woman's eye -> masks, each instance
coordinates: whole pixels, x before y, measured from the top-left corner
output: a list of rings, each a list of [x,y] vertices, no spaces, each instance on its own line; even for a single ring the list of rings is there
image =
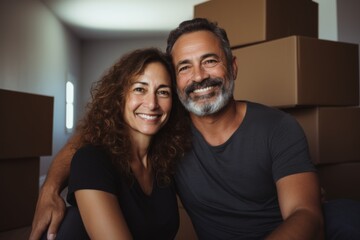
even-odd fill
[[[171,95],[170,91],[166,90],[159,90],[158,93],[160,96],[165,96],[166,97]]]
[[[136,92],[140,92],[141,93],[145,91],[143,88],[137,87],[138,88],[134,88],[133,91]]]

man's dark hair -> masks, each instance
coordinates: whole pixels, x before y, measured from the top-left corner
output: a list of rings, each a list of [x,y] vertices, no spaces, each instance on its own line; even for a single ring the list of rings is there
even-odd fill
[[[232,72],[232,62],[233,56],[228,38],[226,32],[223,28],[220,28],[216,22],[212,22],[207,19],[203,18],[193,18],[195,19],[185,21],[181,23],[177,28],[171,31],[169,35],[167,40],[167,44],[166,53],[171,56],[171,53],[173,46],[179,37],[180,37],[184,34],[199,31],[203,31],[203,30],[211,32],[220,40],[221,46],[225,54],[227,63],[228,71]]]

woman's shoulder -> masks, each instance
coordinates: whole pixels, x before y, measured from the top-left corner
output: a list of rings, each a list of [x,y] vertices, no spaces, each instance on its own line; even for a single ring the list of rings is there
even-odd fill
[[[110,159],[108,155],[105,150],[101,147],[90,145],[86,145],[81,147],[75,152],[75,153],[72,160],[72,165],[80,165],[93,166],[104,165],[104,164],[108,165]]]

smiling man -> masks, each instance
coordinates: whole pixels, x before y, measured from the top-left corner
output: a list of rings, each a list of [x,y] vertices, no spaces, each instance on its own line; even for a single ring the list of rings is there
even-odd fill
[[[175,177],[179,196],[191,219],[199,238],[208,240],[215,239],[323,239],[323,222],[320,199],[320,189],[314,167],[309,157],[306,139],[301,128],[292,117],[278,110],[247,101],[235,101],[233,97],[234,82],[238,69],[235,57],[233,57],[225,31],[206,19],[194,19],[180,24],[178,28],[171,32],[168,41],[167,53],[171,55],[175,68],[179,97],[190,114],[193,135],[191,151],[187,152],[180,163]]]

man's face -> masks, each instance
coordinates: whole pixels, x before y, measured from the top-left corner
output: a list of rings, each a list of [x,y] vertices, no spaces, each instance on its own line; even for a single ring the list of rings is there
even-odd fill
[[[199,116],[206,116],[217,112],[223,108],[229,101],[232,97],[234,85],[233,73],[229,74],[227,67],[226,58],[222,49],[220,42],[214,34],[208,31],[199,31],[188,33],[181,36],[175,43],[172,49],[172,57],[175,68],[177,81],[177,89],[180,100],[187,110]],[[235,59],[232,64],[236,69]]]

